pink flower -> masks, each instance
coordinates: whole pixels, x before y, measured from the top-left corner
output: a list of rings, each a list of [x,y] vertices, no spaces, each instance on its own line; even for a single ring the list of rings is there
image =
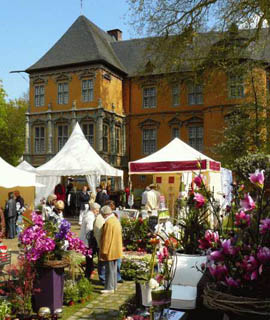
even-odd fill
[[[259,171],[259,169],[258,169],[254,172],[256,173],[250,174],[249,180],[254,184],[261,188],[263,188],[264,184],[264,170]]]
[[[260,221],[260,226],[259,224],[260,232],[261,234],[265,234],[270,231],[270,218],[266,218],[266,219]]]
[[[196,185],[199,189],[200,188],[203,182],[203,178],[200,174],[194,178],[193,181]]]
[[[194,193],[194,198],[196,202],[196,208],[201,208],[205,203],[205,199],[202,195],[198,193]]]
[[[219,236],[218,232],[214,232],[210,230],[206,230],[205,233],[205,237],[202,239],[198,240],[199,244],[199,248],[203,249],[204,250],[208,249],[213,247],[213,243],[217,243],[219,240]]]
[[[217,261],[224,261],[224,256],[221,251],[218,251],[217,250],[213,251],[210,255],[210,260]]]
[[[236,253],[240,250],[234,246],[231,241],[231,239],[227,239],[229,240],[224,240],[221,245],[223,249],[223,253],[226,255],[232,255],[232,256],[236,255]]]
[[[248,211],[253,210],[256,206],[253,200],[249,194],[245,194],[245,195],[244,199],[240,201],[240,204],[244,211]]]
[[[236,218],[235,224],[236,226],[241,227],[249,227],[250,225],[251,220],[250,215],[245,213],[244,211],[241,211],[235,215],[235,220]]]
[[[224,278],[228,271],[226,266],[222,265],[211,265],[213,266],[209,266],[209,271],[212,276],[217,280],[221,280],[224,279]]]
[[[226,277],[225,280],[226,280],[226,284],[231,287],[235,287],[235,288],[239,287],[239,283],[236,279],[235,281],[232,277]]]
[[[259,249],[257,255],[258,260],[263,264],[266,264],[270,262],[270,249],[267,247],[262,247],[260,248]]]

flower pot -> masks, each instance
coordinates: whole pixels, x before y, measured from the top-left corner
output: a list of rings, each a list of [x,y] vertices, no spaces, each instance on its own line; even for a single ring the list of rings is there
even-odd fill
[[[152,306],[159,306],[166,307],[170,307],[171,303],[171,299],[172,291],[170,290],[155,290],[151,292],[152,296]]]
[[[63,302],[64,273],[64,268],[39,268],[37,271],[37,277],[34,284],[35,290],[33,302],[33,308],[36,313],[40,307],[48,307],[52,311],[58,308],[62,308]]]
[[[150,288],[148,283],[144,283],[146,284],[140,284],[142,297],[142,305],[148,307],[152,305],[152,301],[151,290],[152,292],[151,288]]]

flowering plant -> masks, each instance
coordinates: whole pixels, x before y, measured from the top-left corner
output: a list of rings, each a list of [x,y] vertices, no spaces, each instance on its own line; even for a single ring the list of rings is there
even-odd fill
[[[24,250],[25,257],[30,262],[43,264],[44,262],[52,260],[61,260],[68,255],[71,250],[81,253],[84,255],[90,255],[91,251],[87,249],[84,243],[70,231],[71,226],[69,222],[64,219],[59,223],[53,223],[52,221],[48,220],[43,221],[42,216],[33,211],[32,216],[32,221],[27,221],[29,225],[19,236],[19,241]]]
[[[207,188],[203,177],[200,172],[193,180],[187,198],[178,198],[178,220],[177,222],[181,229],[179,242],[181,247],[181,252],[188,254],[197,254],[202,252],[197,242],[203,237],[205,232],[210,226],[210,217],[212,213],[218,224],[220,224],[219,217],[220,207],[218,203],[214,198],[212,192]]]
[[[206,250],[208,257],[206,267],[209,271],[212,277],[220,289],[227,292],[237,293],[245,296],[256,297],[270,297],[270,210],[270,200],[266,193],[263,171],[256,170],[256,173],[250,174],[249,181],[240,186],[234,185],[233,192],[233,199],[230,207],[227,207],[227,225],[224,225],[224,231],[221,236],[217,232],[207,231],[204,237],[199,241],[201,249]]]

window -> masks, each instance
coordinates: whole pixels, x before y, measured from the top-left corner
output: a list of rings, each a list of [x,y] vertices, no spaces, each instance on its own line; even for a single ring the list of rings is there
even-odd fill
[[[178,106],[180,104],[179,101],[179,86],[173,86],[172,89],[172,106]]]
[[[83,127],[83,132],[87,140],[91,146],[94,146],[94,124],[92,123],[88,124],[83,124],[82,129]]]
[[[156,138],[157,134],[156,135],[157,130],[155,129],[143,129],[143,153],[146,154],[150,154],[156,151],[157,137]]]
[[[203,104],[203,98],[202,85],[200,85],[196,84],[196,85],[192,83],[193,84],[189,84],[188,89],[188,104],[190,105],[194,105]]]
[[[68,126],[66,125],[59,125],[58,128],[58,150],[60,150],[64,145],[68,139]]]
[[[108,152],[109,136],[109,129],[108,125],[104,124],[103,127],[103,150],[104,152]]]
[[[150,87],[148,88],[143,88],[143,108],[155,108],[156,106],[156,88],[154,87]]]
[[[93,101],[93,80],[82,80],[82,101],[84,102],[88,102]]]
[[[35,136],[34,145],[35,153],[37,154],[41,154],[45,152],[45,128],[43,127],[35,127]]]
[[[116,129],[116,153],[119,154],[120,152],[120,146],[121,146],[120,142],[121,134],[120,135],[121,131],[119,130],[122,130],[118,127],[116,127],[115,131]]]
[[[35,86],[35,106],[44,106],[44,85],[37,85],[39,86]]]
[[[244,96],[244,80],[243,75],[230,75],[229,78],[229,94],[230,98],[243,98]]]
[[[195,126],[193,127],[189,127],[189,144],[194,148],[199,151],[203,151],[203,127],[199,126]]]
[[[172,139],[176,138],[180,138],[180,132],[179,127],[175,127],[173,128],[172,129]]]
[[[59,83],[58,86],[58,104],[67,104],[68,102],[69,95],[68,88],[68,83]]]

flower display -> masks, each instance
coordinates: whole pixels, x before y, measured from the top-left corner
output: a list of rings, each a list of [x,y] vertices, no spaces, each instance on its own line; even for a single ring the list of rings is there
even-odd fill
[[[224,230],[220,229],[219,234],[210,230],[205,232],[204,237],[198,241],[201,249],[205,251],[208,257],[206,265],[202,266],[203,269],[207,268],[218,288],[223,291],[230,292],[237,290],[243,294],[251,297],[270,296],[269,288],[263,290],[263,283],[267,286],[268,281],[267,274],[269,274],[270,262],[270,204],[265,192],[263,171],[257,170],[254,173],[249,175],[249,181],[253,184],[253,189],[246,185],[240,188],[236,185],[234,185],[232,202],[230,207],[226,208],[228,226],[224,226]],[[248,189],[250,193],[244,191]]]
[[[203,197],[204,196],[198,193],[195,193],[194,196],[194,198],[196,202],[196,206],[197,208],[201,208],[205,203],[205,198]]]
[[[41,263],[45,260],[59,260],[70,251],[73,250],[84,255],[90,255],[91,251],[87,249],[84,243],[70,231],[71,225],[67,220],[63,219],[59,225],[49,221],[43,221],[42,217],[34,211],[32,214],[32,221],[27,221],[30,226],[20,233],[19,238],[20,245],[23,247],[25,256],[27,260],[34,263],[39,262]]]

